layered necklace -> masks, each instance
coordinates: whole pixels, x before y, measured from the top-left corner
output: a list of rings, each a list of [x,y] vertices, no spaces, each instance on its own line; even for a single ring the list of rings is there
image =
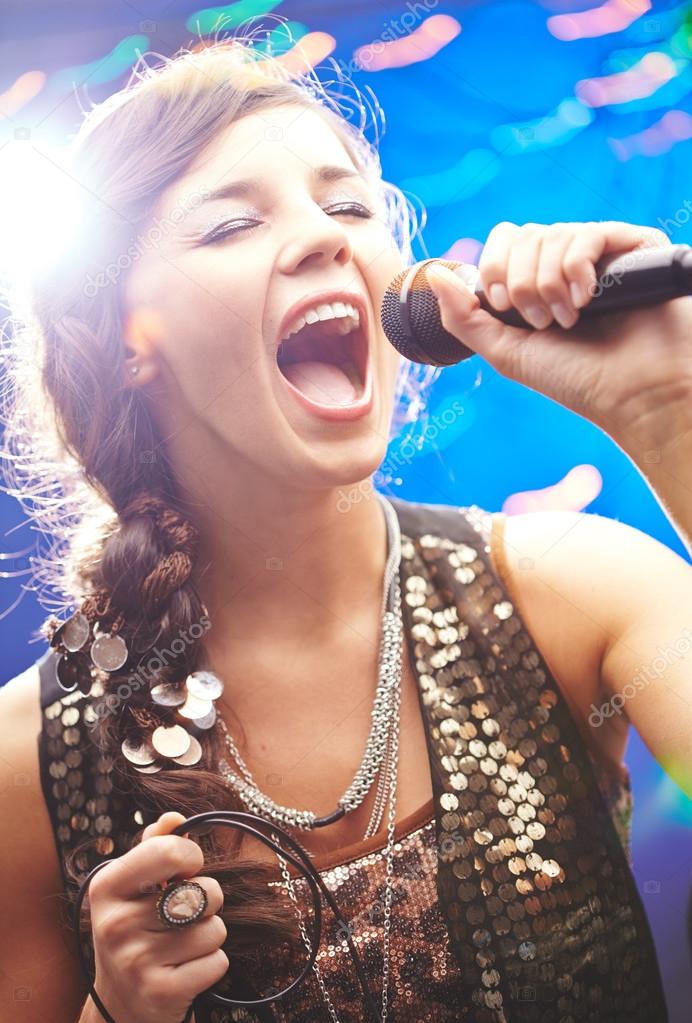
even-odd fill
[[[331,813],[318,817],[313,811],[282,806],[261,791],[240,753],[222,718],[218,719],[229,752],[236,766],[235,771],[224,757],[217,762],[220,773],[249,810],[280,826],[308,830],[326,826],[354,811],[362,804],[377,779],[375,796],[364,838],[377,834],[387,807],[387,837],[384,851],[385,867],[385,891],[383,903],[383,975],[381,1021],[386,1023],[388,1014],[389,962],[393,884],[393,865],[401,692],[403,630],[399,573],[401,557],[401,537],[397,515],[389,501],[377,491],[385,514],[388,540],[388,554],[384,575],[381,615],[382,623],[377,685],[371,714],[371,725],[362,760],[352,781]],[[324,1000],[334,1023],[340,1023],[316,962],[313,967]],[[290,875],[284,862],[280,860],[282,874],[290,897],[297,909],[297,902]],[[307,933],[301,924],[301,933],[309,951]]]

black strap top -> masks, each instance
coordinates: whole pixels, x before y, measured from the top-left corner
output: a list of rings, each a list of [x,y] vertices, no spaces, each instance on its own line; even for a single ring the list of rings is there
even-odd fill
[[[429,836],[438,903],[426,907],[426,926],[439,936],[449,960],[436,1013],[430,989],[418,1009],[405,999],[398,986],[405,957],[393,964],[392,1021],[464,1019],[476,1023],[569,1023],[587,1020],[609,1023],[665,1023],[668,1019],[654,945],[612,802],[554,678],[526,628],[491,557],[491,531],[496,518],[474,505],[462,508],[409,503],[391,498],[402,529],[402,611],[411,662],[418,680],[421,711],[426,727],[433,792],[434,833]],[[68,900],[78,890],[65,871],[65,860],[84,836],[91,836],[93,846],[80,854],[76,865],[83,870],[130,849],[135,832],[158,815],[132,803],[115,758],[97,749],[90,737],[91,701],[103,692],[95,683],[89,695],[61,691],[54,673],[55,654],[49,649],[37,663],[41,672],[42,729],[38,739],[42,786],[52,823]],[[341,1023],[358,1023],[358,1003],[351,996],[337,1006]],[[381,983],[381,958],[366,958],[374,992]],[[213,1022],[256,1018],[249,1012],[231,1014],[214,1009]],[[274,1019],[311,1021],[310,1013],[281,1014]],[[327,1018],[322,1004],[313,1019]]]

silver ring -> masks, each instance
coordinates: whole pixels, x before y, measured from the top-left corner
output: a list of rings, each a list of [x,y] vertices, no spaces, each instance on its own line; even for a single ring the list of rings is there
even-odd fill
[[[167,927],[176,928],[187,926],[197,921],[203,914],[207,906],[207,895],[205,890],[198,882],[187,880],[168,883],[159,896],[156,903],[156,908],[159,918]]]

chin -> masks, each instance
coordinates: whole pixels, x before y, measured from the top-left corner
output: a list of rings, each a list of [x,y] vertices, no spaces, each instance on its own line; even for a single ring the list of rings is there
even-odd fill
[[[307,486],[321,489],[326,487],[345,488],[358,486],[371,477],[379,467],[386,456],[387,444],[382,435],[374,432],[372,428],[364,431],[350,441],[342,439],[338,441],[325,439],[315,453],[310,465],[298,470]]]

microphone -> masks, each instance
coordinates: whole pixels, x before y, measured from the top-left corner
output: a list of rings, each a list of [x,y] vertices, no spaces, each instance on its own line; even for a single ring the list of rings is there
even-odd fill
[[[514,307],[504,311],[496,310],[490,303],[483,289],[478,268],[473,265],[445,259],[427,259],[407,268],[395,276],[385,292],[380,311],[381,323],[388,340],[409,361],[439,366],[453,365],[476,354],[442,326],[438,300],[428,284],[427,271],[431,263],[438,262],[450,269],[475,291],[482,308],[509,325],[536,330]],[[682,244],[638,249],[613,258],[612,253],[596,265],[597,283],[588,304],[578,311],[580,318],[655,304],[692,294],[692,246]]]

